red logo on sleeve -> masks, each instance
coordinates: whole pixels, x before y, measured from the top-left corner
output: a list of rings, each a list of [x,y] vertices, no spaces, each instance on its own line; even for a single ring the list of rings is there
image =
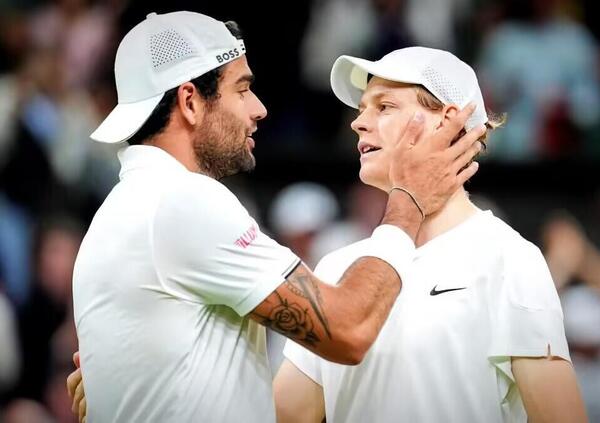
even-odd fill
[[[243,248],[247,248],[257,237],[258,233],[258,228],[254,225],[253,225],[239,238],[235,241],[235,244]]]

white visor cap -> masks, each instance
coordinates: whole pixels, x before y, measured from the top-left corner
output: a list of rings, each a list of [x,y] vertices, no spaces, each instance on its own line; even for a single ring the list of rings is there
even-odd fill
[[[91,135],[92,140],[108,143],[117,143],[125,141],[134,135],[144,124],[167,91],[240,57],[246,52],[243,41],[235,38],[223,23],[208,16],[192,12],[180,11],[164,14],[150,13],[147,18],[132,29],[122,40],[117,50],[115,62],[115,75],[118,100],[118,104],[100,125]]]
[[[465,125],[467,130],[486,123],[488,119],[482,95],[475,72],[469,65],[459,59],[451,53],[441,50],[422,47],[410,47],[393,51],[377,61],[372,61],[345,55],[338,58],[333,66],[331,74],[331,84],[333,92],[342,102],[351,107],[358,108],[362,95],[367,86],[369,74],[391,81],[411,84],[422,85],[444,104],[455,104],[462,108],[472,101],[476,105],[476,109]]]

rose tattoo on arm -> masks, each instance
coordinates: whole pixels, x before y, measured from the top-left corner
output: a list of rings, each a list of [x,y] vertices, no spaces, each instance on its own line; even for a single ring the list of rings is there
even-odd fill
[[[288,303],[287,299],[282,298],[278,293],[277,295],[282,303],[273,308],[268,318],[268,326],[272,329],[288,337],[304,341],[314,346],[319,340],[313,330],[314,326],[311,317],[307,314],[307,309],[302,309],[297,303]]]
[[[277,304],[273,305],[268,314],[264,315],[253,312],[253,316],[258,318],[262,324],[292,339],[314,346],[321,340],[314,331],[314,323],[311,314],[315,316],[318,322],[322,326],[327,337],[331,339],[331,335],[328,322],[323,311],[321,294],[317,285],[301,265],[287,278],[284,286],[294,295],[298,297],[298,302],[291,300],[289,296],[284,298],[278,291],[274,291]],[[308,302],[308,306],[301,306],[302,302]]]

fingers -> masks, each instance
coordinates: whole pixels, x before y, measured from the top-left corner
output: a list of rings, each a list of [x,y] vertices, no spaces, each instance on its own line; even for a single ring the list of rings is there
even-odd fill
[[[85,422],[86,418],[87,406],[86,399],[84,396],[79,404],[79,419],[80,423],[81,423]]]
[[[458,186],[461,186],[475,174],[479,168],[479,164],[477,162],[473,162],[469,165],[457,175],[457,180]]]
[[[442,127],[433,139],[431,144],[432,148],[439,149],[444,149],[448,147],[464,127],[467,121],[474,111],[476,106],[472,103],[470,103],[454,116],[450,117],[449,121]]]
[[[475,144],[479,144],[477,141],[486,133],[486,129],[485,125],[481,125],[470,130],[464,135],[453,145],[448,149],[449,154],[455,159],[461,156]]]
[[[483,143],[477,141],[472,145],[460,156],[455,160],[452,166],[453,171],[457,174],[465,167],[471,163],[474,159],[481,151],[483,147]]]
[[[403,134],[402,133],[401,139],[398,145],[408,146],[411,145],[415,145],[423,131],[425,117],[422,111],[417,111],[409,122],[407,127]]]
[[[74,393],[73,402],[78,405],[80,404],[85,395],[84,391],[84,387],[82,382],[81,379],[79,384],[78,384]]]
[[[81,370],[80,369],[76,369],[75,371],[70,374],[67,378],[67,389],[70,397],[73,398],[77,387],[81,382],[82,378]]]
[[[80,355],[79,351],[76,351],[73,355],[73,362],[76,367],[76,368],[80,368]]]

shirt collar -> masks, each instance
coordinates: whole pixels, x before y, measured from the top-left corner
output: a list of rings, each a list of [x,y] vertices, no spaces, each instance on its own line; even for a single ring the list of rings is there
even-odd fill
[[[186,167],[171,155],[161,148],[145,145],[134,145],[125,147],[118,151],[118,157],[121,164],[121,170],[118,177],[122,180],[125,174],[132,170],[142,168],[158,168],[164,171],[188,171]]]

